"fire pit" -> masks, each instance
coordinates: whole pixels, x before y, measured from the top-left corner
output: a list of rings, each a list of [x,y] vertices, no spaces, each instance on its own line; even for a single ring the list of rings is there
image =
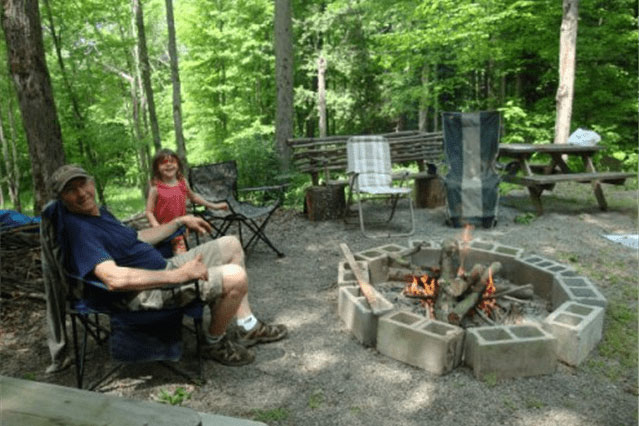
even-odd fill
[[[484,241],[463,239],[459,241],[410,241],[407,248],[392,243],[354,254],[358,264],[373,287],[382,313],[375,316],[360,290],[347,262],[340,262],[338,272],[339,295],[338,300],[338,314],[355,338],[362,344],[375,347],[382,354],[436,374],[445,374],[461,364],[469,366],[478,379],[492,373],[498,378],[540,375],[554,372],[559,361],[578,366],[601,339],[606,300],[587,277],[580,276],[570,267],[536,255],[526,255],[521,249]],[[452,256],[453,270],[445,262]],[[451,244],[457,245],[459,252],[451,251]],[[457,267],[467,265],[469,272]],[[424,274],[412,274],[416,270]]]

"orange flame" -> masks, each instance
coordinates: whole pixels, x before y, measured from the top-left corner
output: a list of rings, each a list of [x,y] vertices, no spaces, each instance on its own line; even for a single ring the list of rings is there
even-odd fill
[[[496,290],[493,279],[492,270],[491,268],[488,269],[489,277],[488,282],[482,294],[482,298],[483,300],[479,303],[478,307],[484,311],[488,316],[493,309],[494,309],[496,305],[496,301],[493,296]]]
[[[474,227],[468,223],[464,228],[461,238],[460,247],[460,265],[457,272],[457,276],[463,276],[465,273],[464,264],[465,258],[468,252],[470,245],[471,240],[472,242],[472,231]]]

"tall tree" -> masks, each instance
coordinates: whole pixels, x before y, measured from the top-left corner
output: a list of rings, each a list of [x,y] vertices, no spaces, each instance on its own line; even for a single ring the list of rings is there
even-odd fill
[[[318,104],[319,126],[319,137],[327,137],[327,127],[326,104],[326,95],[325,76],[327,67],[326,60],[323,55],[320,55],[318,62],[317,90],[318,94]]]
[[[13,136],[9,140],[5,137],[3,129],[4,126],[2,117],[2,113],[0,110],[0,141],[5,162],[5,166],[6,178],[9,196],[14,209],[19,212],[22,211],[19,188],[20,178],[17,162],[18,161],[17,157],[16,142]],[[13,126],[11,117],[9,120],[10,126]],[[11,134],[13,135],[14,133],[13,129],[11,129]],[[11,115],[11,111],[9,111],[9,115]],[[4,205],[4,199],[2,203]]]
[[[275,138],[283,172],[289,170],[290,152],[287,141],[293,134],[293,73],[294,69],[293,58],[292,13],[291,0],[275,0],[275,7],[274,29],[275,35],[275,73],[277,89],[277,98],[275,128]]]
[[[171,69],[171,76],[173,91],[173,115],[177,152],[182,161],[183,165],[188,169],[188,164],[186,156],[186,151],[182,125],[181,89],[179,73],[178,59],[173,11],[173,5],[172,0],[166,0],[166,12],[168,31],[168,41]]]
[[[1,23],[4,31],[7,48],[9,67],[17,94],[30,155],[34,193],[34,210],[37,215],[46,202],[52,195],[46,183],[55,170],[65,162],[60,125],[58,119],[50,78],[45,57],[41,27],[41,23],[37,0],[4,0]]]
[[[59,35],[57,34],[56,27],[50,5],[48,0],[43,1],[49,29],[55,50],[64,88],[70,100],[72,109],[72,124],[74,128],[79,150],[82,157],[87,157],[93,171],[96,169],[98,161],[89,141],[85,141],[85,119],[77,96],[73,86],[70,83],[70,79],[65,65],[65,61],[62,52],[62,44]],[[100,175],[94,173],[94,176],[98,198],[102,204],[106,204],[104,193],[104,185]]]
[[[563,14],[560,32],[559,67],[559,83],[556,96],[556,114],[554,143],[566,143],[569,137],[572,113],[572,108],[574,93],[576,52],[578,21],[578,10],[579,0],[563,0]]]
[[[142,77],[142,81],[146,98],[154,146],[157,151],[161,148],[161,140],[158,120],[156,112],[154,96],[151,81],[151,70],[148,56],[146,34],[144,24],[143,8],[140,0],[132,0],[132,5],[136,22],[137,34],[137,42],[140,65]]]

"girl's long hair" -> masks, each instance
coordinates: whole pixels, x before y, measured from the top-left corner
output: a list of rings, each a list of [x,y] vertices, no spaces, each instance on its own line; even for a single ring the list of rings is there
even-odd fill
[[[151,184],[156,185],[157,183],[162,181],[161,176],[159,170],[159,166],[165,158],[170,157],[174,158],[177,162],[178,166],[178,170],[176,174],[177,181],[184,179],[183,170],[183,166],[181,161],[177,154],[173,151],[169,149],[159,149],[156,153],[153,159],[152,164],[152,175]]]

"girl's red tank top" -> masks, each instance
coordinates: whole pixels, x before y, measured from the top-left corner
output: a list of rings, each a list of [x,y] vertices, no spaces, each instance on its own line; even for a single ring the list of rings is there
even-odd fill
[[[181,179],[176,186],[170,186],[160,182],[156,182],[157,195],[157,199],[154,211],[154,215],[160,224],[166,223],[177,217],[182,216],[186,214],[186,204],[187,192],[188,192],[185,179]]]

